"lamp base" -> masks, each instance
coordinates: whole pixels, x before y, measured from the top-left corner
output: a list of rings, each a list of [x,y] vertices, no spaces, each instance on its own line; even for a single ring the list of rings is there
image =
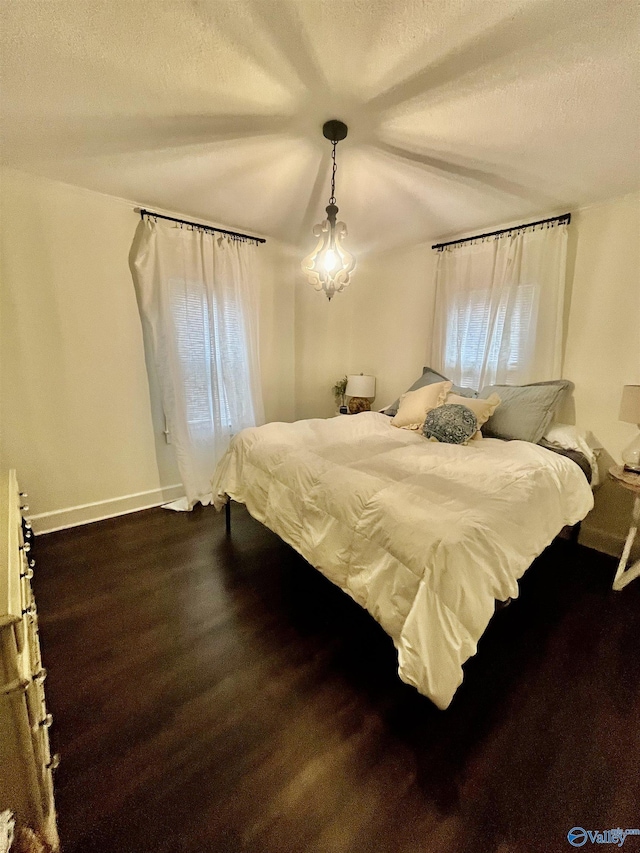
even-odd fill
[[[367,398],[354,396],[350,398],[348,405],[349,414],[355,414],[357,413],[371,410],[371,401]]]
[[[640,431],[635,438],[622,452],[622,458],[625,470],[635,473],[640,473]]]

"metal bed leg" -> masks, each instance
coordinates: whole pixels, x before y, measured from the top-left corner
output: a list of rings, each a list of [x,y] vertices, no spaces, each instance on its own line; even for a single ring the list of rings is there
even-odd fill
[[[225,530],[227,535],[230,535],[231,531],[231,501],[228,497],[225,506]]]

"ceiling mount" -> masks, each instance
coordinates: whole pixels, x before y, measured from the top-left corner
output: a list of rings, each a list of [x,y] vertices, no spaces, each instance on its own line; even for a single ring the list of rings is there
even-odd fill
[[[346,138],[348,131],[347,125],[339,120],[334,119],[326,122],[323,126],[323,133],[324,137],[334,143],[336,143]]]

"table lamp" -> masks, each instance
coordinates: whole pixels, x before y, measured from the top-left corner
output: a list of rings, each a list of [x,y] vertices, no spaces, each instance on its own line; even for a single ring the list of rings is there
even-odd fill
[[[354,414],[364,411],[370,411],[371,407],[371,401],[375,396],[376,381],[374,376],[360,374],[358,375],[348,375],[348,379],[345,394],[350,397],[348,408],[350,414]]]
[[[619,416],[620,421],[633,423],[637,424],[640,430],[640,385],[624,385]],[[640,431],[633,441],[621,452],[625,470],[640,474]]]

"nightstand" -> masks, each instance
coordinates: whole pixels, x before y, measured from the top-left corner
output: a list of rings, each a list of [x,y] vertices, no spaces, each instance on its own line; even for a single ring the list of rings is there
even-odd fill
[[[640,475],[626,470],[621,465],[614,465],[609,470],[609,475],[621,487],[633,493],[635,497],[631,524],[624,548],[613,583],[613,589],[619,591],[634,579],[640,575],[640,559],[627,568],[627,564],[632,546],[635,538],[640,520]]]

